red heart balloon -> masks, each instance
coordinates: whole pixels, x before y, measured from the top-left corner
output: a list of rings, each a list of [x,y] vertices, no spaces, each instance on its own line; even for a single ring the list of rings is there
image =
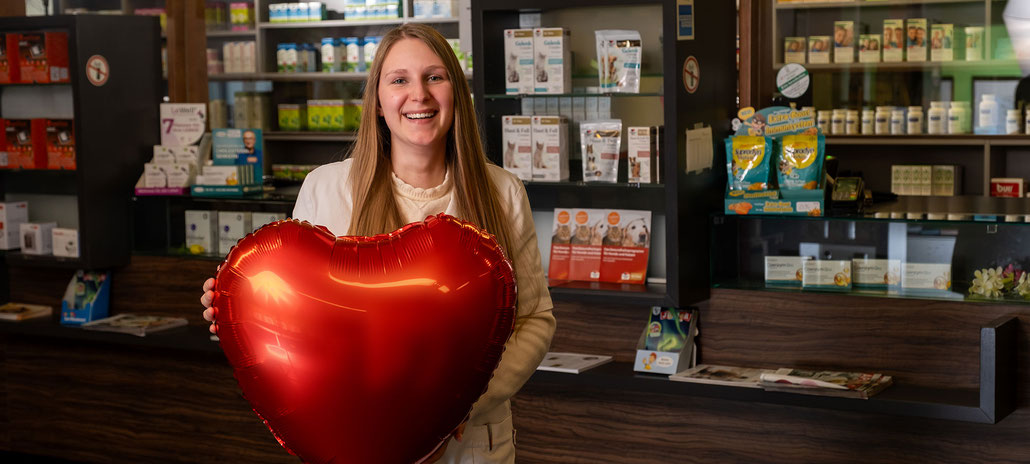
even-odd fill
[[[239,241],[229,254],[217,274],[214,303],[216,326],[220,342],[245,397],[282,445],[305,462],[411,463],[429,456],[467,416],[472,406],[485,390],[513,329],[516,294],[512,268],[492,236],[470,224],[442,214],[384,235],[369,237],[335,237],[326,228],[292,220],[269,224]]]

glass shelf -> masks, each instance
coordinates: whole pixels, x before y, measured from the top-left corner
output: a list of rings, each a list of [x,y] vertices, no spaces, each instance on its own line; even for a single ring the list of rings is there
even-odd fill
[[[460,18],[395,18],[397,19],[374,20],[331,20],[277,23],[265,22],[258,22],[258,29],[305,29],[328,28],[358,27],[379,26],[395,26],[407,23],[446,24],[457,24]]]
[[[527,98],[571,97],[609,97],[622,98],[645,97],[661,97],[662,93],[653,92],[649,93],[581,93],[559,94],[486,94],[485,99],[490,100],[518,99]]]
[[[303,131],[272,131],[264,133],[263,137],[265,141],[308,141],[317,142],[321,141],[334,142],[342,142],[355,141],[357,138],[356,132],[350,131],[343,132]]]
[[[776,2],[774,8],[778,10],[809,9],[832,8],[860,7],[864,8],[919,5],[955,3],[982,3],[982,0],[892,0],[862,1],[853,0],[849,1],[836,1],[820,2],[816,1],[804,2]]]
[[[969,61],[960,60],[946,61],[900,62],[848,63],[802,63],[800,64],[810,71],[822,70],[833,71],[908,71],[923,72],[934,69],[972,71],[981,74],[1009,69],[1019,71],[1019,62],[1014,59],[1010,60],[991,60]],[[783,67],[786,63],[774,63],[773,68],[778,70]]]
[[[1024,135],[985,135],[964,134],[960,135],[832,135],[826,137],[826,145],[900,145],[923,146],[941,145],[946,146],[979,146],[984,145],[1017,146],[1025,145],[1030,147],[1030,136]]]
[[[898,285],[889,289],[885,287],[869,289],[859,286],[849,291],[831,293],[845,295],[940,300],[998,304],[1030,304],[1030,300],[1010,293],[1003,298],[988,298],[970,295],[969,290],[976,270],[1013,265],[1015,269],[1030,270],[1030,258],[1025,252],[1030,246],[1030,228],[1027,223],[987,223],[972,221],[943,221],[855,218],[747,216],[718,216],[713,217],[712,242],[712,287],[787,292],[814,292],[810,289],[802,289],[800,280],[791,286],[765,284],[765,257],[807,257],[825,260],[879,259],[895,261]],[[942,266],[932,271],[950,283],[950,288],[939,290],[921,288],[906,276],[906,268],[915,264]],[[912,267],[913,273],[929,269]],[[851,273],[853,281],[861,278]]]

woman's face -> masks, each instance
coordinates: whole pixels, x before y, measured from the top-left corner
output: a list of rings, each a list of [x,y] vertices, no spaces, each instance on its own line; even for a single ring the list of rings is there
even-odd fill
[[[378,111],[390,129],[392,149],[408,149],[423,150],[428,147],[443,149],[447,134],[453,124],[453,94],[452,83],[441,58],[419,39],[405,38],[395,43],[384,58],[378,89],[380,107]]]

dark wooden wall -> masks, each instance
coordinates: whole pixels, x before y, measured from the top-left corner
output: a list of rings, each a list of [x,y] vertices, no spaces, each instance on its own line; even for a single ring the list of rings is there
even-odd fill
[[[979,326],[1002,315],[1017,314],[1022,320],[1019,337],[1019,409],[995,426],[714,399],[565,386],[531,381],[513,401],[520,462],[908,462],[1030,462],[1030,430],[1027,325],[1030,306],[980,305],[932,301],[746,291],[714,290],[711,300],[701,307],[701,354],[704,362],[776,367],[785,365],[880,370],[897,376],[898,382],[970,388],[977,387]],[[298,462],[279,446],[240,396],[229,367],[219,354],[6,337],[3,341],[0,449],[93,462]],[[112,313],[131,311],[183,316],[200,325],[199,287],[218,265],[214,261],[136,256],[128,267],[115,273],[112,290]],[[612,354],[620,361],[632,361],[633,349],[649,308],[587,305],[558,301],[556,311],[559,327],[552,350]],[[56,304],[71,271],[11,268],[13,299]]]

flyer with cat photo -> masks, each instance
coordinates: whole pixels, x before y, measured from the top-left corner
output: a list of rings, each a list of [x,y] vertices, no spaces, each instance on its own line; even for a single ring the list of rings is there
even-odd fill
[[[605,282],[639,284],[643,284],[646,278],[651,238],[651,212],[634,210],[607,210],[603,216],[603,227],[598,231],[601,235],[602,254],[600,269],[600,280]]]
[[[554,210],[554,219],[551,240],[551,249],[548,270],[548,276],[549,280],[564,281],[569,280],[569,270],[570,244],[572,236],[571,209],[558,208]]]
[[[601,276],[602,242],[607,230],[606,219],[606,211],[597,209],[574,209],[571,216],[572,232],[569,249],[570,253],[569,262],[569,280],[580,281],[599,281]]]

